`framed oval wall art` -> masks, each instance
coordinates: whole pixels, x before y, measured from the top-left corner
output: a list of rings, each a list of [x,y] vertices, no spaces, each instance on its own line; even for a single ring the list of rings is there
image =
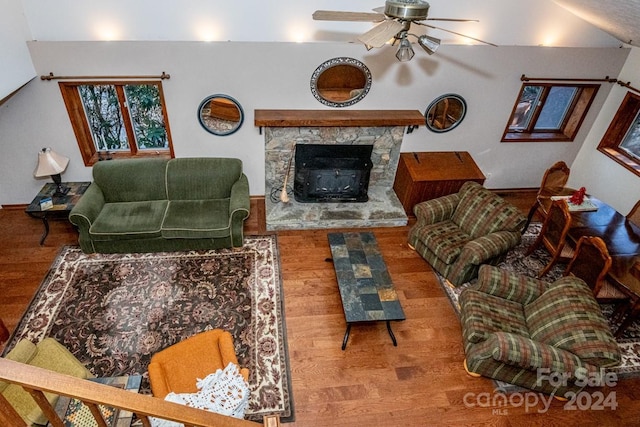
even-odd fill
[[[446,94],[438,97],[430,103],[425,112],[426,125],[429,130],[438,133],[444,133],[452,130],[460,124],[465,117],[467,108],[466,101],[460,95],[454,94]]]
[[[344,107],[352,105],[363,99],[369,91],[372,83],[372,79],[371,72],[365,64],[360,61],[353,58],[345,57],[338,57],[326,61],[316,68],[312,75],[310,83],[311,91],[315,98],[322,103],[331,107]]]
[[[198,108],[198,119],[202,127],[208,132],[215,135],[222,136],[230,135],[235,132],[242,126],[244,119],[244,112],[239,102],[230,96],[222,94],[216,94],[208,97],[203,100]]]

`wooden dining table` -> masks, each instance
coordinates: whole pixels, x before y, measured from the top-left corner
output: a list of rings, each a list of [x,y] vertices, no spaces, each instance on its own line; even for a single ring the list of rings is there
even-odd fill
[[[608,273],[608,279],[630,297],[630,301],[625,318],[615,333],[618,337],[640,314],[640,227],[630,221],[626,217],[604,202],[589,195],[589,200],[596,206],[598,210],[571,212],[572,224],[568,235],[575,245],[581,236],[596,236],[601,238],[606,244],[612,260],[612,266]]]
[[[617,211],[609,205],[594,197],[589,197],[590,201],[597,206],[597,210],[593,211],[580,211],[571,213],[572,219],[572,223],[569,232],[569,236],[571,240],[577,243],[578,239],[583,236],[597,236],[603,239],[611,256],[620,255],[640,254],[640,227],[627,220],[625,216]]]

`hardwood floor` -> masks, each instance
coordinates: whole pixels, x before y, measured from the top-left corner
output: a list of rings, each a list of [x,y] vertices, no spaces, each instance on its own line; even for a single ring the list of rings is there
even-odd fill
[[[607,426],[640,424],[640,379],[623,379],[614,388],[588,389],[589,393],[615,391],[618,407],[614,410],[564,410],[565,403],[553,400],[547,411],[541,401],[527,409],[520,399],[501,407],[491,405],[490,399],[495,396],[493,382],[485,378],[472,378],[465,373],[462,364],[464,358],[459,321],[429,266],[421,257],[406,246],[408,227],[373,229],[399,295],[407,320],[392,324],[399,346],[393,346],[384,324],[353,326],[346,351],[340,349],[345,329],[345,324],[333,269],[325,230],[278,232],[296,420],[289,426],[535,426]],[[29,217],[21,210],[0,210],[0,315],[9,329],[13,330],[61,246],[76,243],[76,233],[66,221],[51,222],[51,231],[43,247],[38,245],[43,223]],[[532,194],[504,193],[505,197],[527,213]],[[265,227],[258,219],[260,215],[253,215],[247,226],[247,234],[260,234]],[[259,200],[253,200],[252,213],[264,212]],[[540,395],[532,393],[527,395],[530,404]]]

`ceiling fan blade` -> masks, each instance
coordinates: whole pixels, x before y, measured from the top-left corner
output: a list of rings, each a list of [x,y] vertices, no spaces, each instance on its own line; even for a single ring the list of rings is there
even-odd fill
[[[385,9],[385,6],[381,6],[373,9],[372,10],[378,13],[384,13]]]
[[[375,26],[370,30],[358,37],[358,40],[367,46],[377,48],[381,47],[405,27],[400,22],[393,20],[387,20]]]
[[[465,19],[447,18],[427,18],[426,20],[444,21],[453,22],[479,22],[479,20],[475,19]]]
[[[312,17],[315,20],[338,21],[351,21],[374,22],[380,22],[386,19],[385,14],[362,12],[350,12],[338,11],[318,10],[313,13]]]
[[[489,45],[496,47],[498,47],[498,45],[476,38],[460,33],[435,26],[428,24],[416,22],[413,22],[421,25],[426,26],[430,28],[436,29],[454,34],[460,36]]]

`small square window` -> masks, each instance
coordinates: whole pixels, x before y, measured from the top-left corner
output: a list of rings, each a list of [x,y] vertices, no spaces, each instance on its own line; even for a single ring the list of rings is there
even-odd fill
[[[572,141],[576,134],[597,92],[599,85],[541,84],[523,84],[502,139],[503,142],[564,141]]]

